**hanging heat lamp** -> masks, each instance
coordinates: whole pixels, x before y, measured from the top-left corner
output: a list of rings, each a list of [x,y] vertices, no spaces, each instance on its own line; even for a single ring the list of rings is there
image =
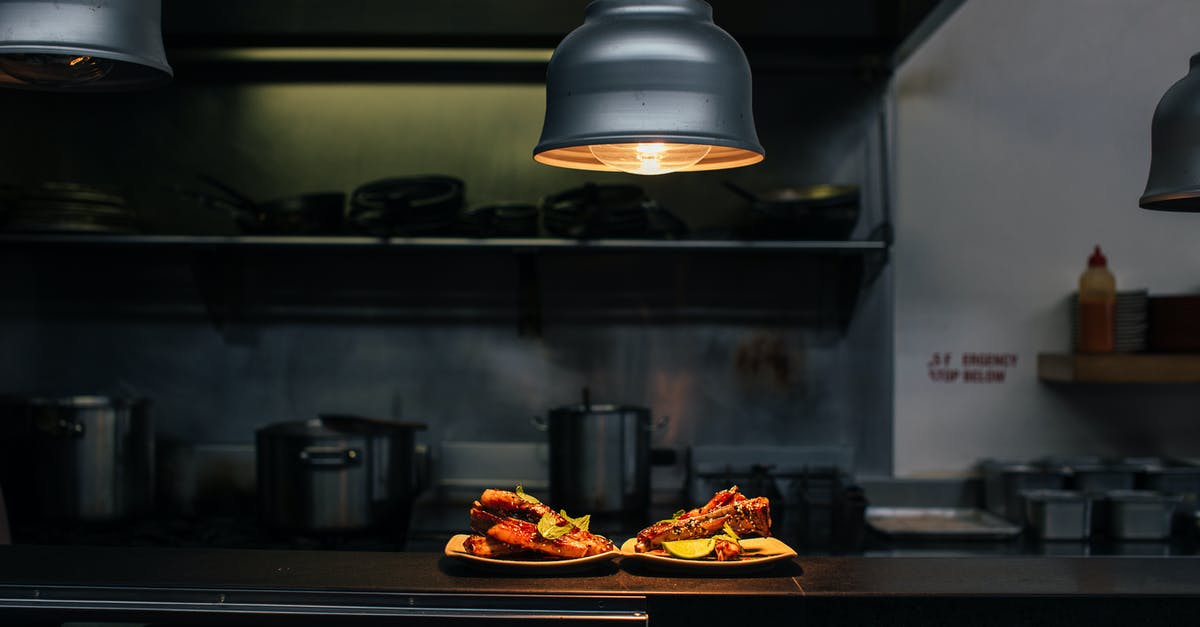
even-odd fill
[[[542,134],[533,158],[543,164],[567,168],[600,171],[619,171],[647,175],[741,167],[762,161],[765,152],[758,141],[752,116],[751,73],[744,54],[735,40],[713,22],[711,5],[699,0],[595,0],[587,6],[584,23],[562,41],[549,62],[546,84],[546,112]]]
[[[167,62],[161,35],[161,0],[0,0],[0,86],[23,89],[67,92],[128,90],[161,85],[170,81],[174,73]]]
[[[1158,104],[1152,120],[1151,138],[1152,146],[1151,165],[1146,189],[1139,202],[1140,207],[1148,209],[1189,212],[1200,212],[1200,52],[1191,57],[1189,73],[1168,89]]]

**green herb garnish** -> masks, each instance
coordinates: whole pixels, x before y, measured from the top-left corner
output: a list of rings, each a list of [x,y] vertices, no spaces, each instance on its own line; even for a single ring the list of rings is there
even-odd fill
[[[537,526],[538,533],[547,540],[553,540],[561,537],[571,531],[573,525],[569,523],[565,525],[558,525],[558,516],[551,512],[547,512],[540,519]]]
[[[730,526],[727,521],[723,526],[723,533],[712,536],[715,539],[722,539],[731,542],[740,546],[740,538],[736,532]]]
[[[667,523],[672,522],[677,520],[687,511],[683,509],[679,509],[670,518],[661,520],[654,524]]]
[[[587,532],[590,521],[590,515],[585,515],[577,518],[573,518],[566,514],[565,510],[560,510],[559,516],[549,511],[542,516],[537,525],[538,533],[547,540],[553,540],[563,536],[575,529]],[[559,523],[560,517],[566,521],[564,525]]]
[[[560,515],[568,521],[574,527],[582,531],[588,531],[590,520],[590,514],[581,516],[577,518],[573,518],[566,513],[565,510],[560,510]]]
[[[519,498],[527,502],[535,504],[539,504],[540,502],[537,498],[530,495],[525,492],[521,484],[517,484],[516,487],[515,492]]]

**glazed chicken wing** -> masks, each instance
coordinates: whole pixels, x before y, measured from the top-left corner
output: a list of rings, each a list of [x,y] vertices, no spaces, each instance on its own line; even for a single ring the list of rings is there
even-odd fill
[[[635,546],[636,552],[647,552],[661,547],[661,542],[712,537],[722,532],[726,524],[738,535],[749,535],[770,536],[771,523],[768,498],[764,497],[747,498],[739,493],[735,487],[719,492],[704,506],[685,512],[675,519],[660,521],[640,531],[637,535]],[[717,551],[719,560],[723,550],[727,553],[733,550],[725,547]]]
[[[468,539],[464,546],[465,550],[474,555],[486,557],[504,556],[526,551],[556,558],[578,558],[614,550],[614,544],[604,537],[579,528],[573,522],[544,504],[514,492],[486,489],[470,510],[470,526],[478,535]],[[538,524],[544,518],[562,532],[549,537],[543,536]],[[508,546],[512,551],[496,545]]]

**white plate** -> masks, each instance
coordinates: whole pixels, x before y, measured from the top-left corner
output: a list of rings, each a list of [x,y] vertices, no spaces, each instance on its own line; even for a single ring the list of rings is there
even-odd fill
[[[557,559],[549,558],[542,559],[517,556],[509,558],[487,558],[470,554],[464,548],[464,542],[470,536],[466,534],[456,534],[445,545],[444,554],[448,557],[463,560],[477,565],[509,571],[542,572],[549,574],[560,572],[593,567],[613,560],[621,554],[616,550],[580,558]]]
[[[712,558],[692,560],[648,553],[639,553],[634,550],[636,538],[627,539],[621,546],[622,558],[642,561],[650,566],[681,570],[708,571],[714,574],[727,571],[738,571],[758,569],[782,561],[789,560],[797,555],[796,551],[775,537],[749,538],[740,540],[743,550],[741,558],[733,561],[718,561]]]

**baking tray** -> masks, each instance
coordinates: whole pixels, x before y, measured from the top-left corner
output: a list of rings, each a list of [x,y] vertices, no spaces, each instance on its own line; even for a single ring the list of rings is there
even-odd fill
[[[868,507],[865,515],[867,524],[876,531],[890,538],[942,540],[999,540],[1013,538],[1021,533],[1021,527],[995,515],[979,509],[964,508]]]

